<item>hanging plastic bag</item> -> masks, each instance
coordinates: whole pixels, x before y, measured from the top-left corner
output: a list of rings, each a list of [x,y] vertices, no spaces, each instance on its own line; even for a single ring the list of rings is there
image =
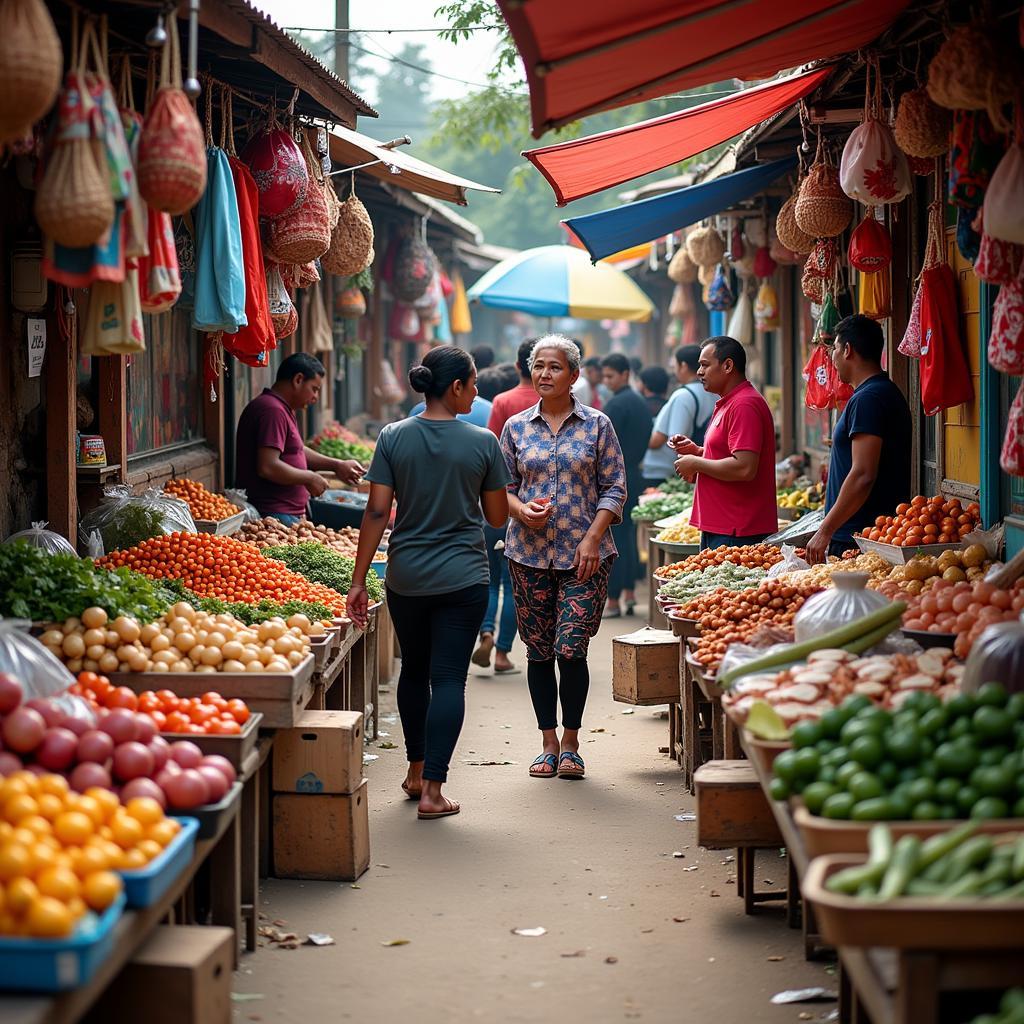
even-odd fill
[[[0,671],[16,678],[22,685],[24,700],[55,697],[64,693],[75,682],[75,678],[62,662],[29,633],[33,623],[25,620],[0,618]]]
[[[867,589],[869,574],[856,572],[843,572],[834,574],[831,588],[809,598],[796,614],[794,621],[796,643],[816,638],[864,617],[890,604],[889,599],[877,591]],[[893,628],[899,629],[899,621],[895,620]]]
[[[973,694],[983,685],[990,682],[1001,683],[1011,693],[1024,689],[1024,617],[1018,621],[1000,623],[986,627],[974,644],[968,657],[960,686],[961,692]]]
[[[155,488],[151,488],[141,495],[134,495],[127,485],[113,485],[105,488],[99,505],[81,518],[80,528],[83,534],[99,533],[102,544],[100,555],[131,547],[153,537],[180,532],[196,532],[195,522],[187,504],[183,501]]]
[[[123,282],[97,282],[90,290],[89,303],[80,342],[82,354],[97,356],[141,353],[145,350],[145,337],[139,286],[139,271],[133,268],[127,271]]]
[[[1024,376],[1024,270],[1013,281],[1001,287],[995,301],[987,352],[988,363],[998,371],[1013,376]]]
[[[767,573],[767,578],[773,579],[791,573],[809,570],[811,566],[807,561],[796,554],[796,548],[788,544],[783,544],[780,549],[783,557],[781,561],[771,566]]]
[[[755,325],[758,331],[765,332],[777,329],[780,324],[778,298],[775,290],[771,283],[765,280],[760,285],[754,309]]]
[[[745,287],[741,291],[727,326],[727,334],[745,347],[749,347],[753,344],[754,336],[754,325],[753,304],[747,291]]]
[[[254,522],[259,521],[262,517],[254,505],[250,503],[247,496],[247,492],[243,489],[225,489],[225,497],[245,513],[245,522]]]
[[[1000,465],[1005,472],[1013,476],[1024,478],[1024,385],[1020,385],[1010,409],[1007,427],[1001,452]]]
[[[48,554],[76,554],[75,550],[68,540],[56,532],[47,529],[48,523],[44,521],[33,521],[30,529],[18,532],[7,538],[3,543],[10,544],[18,541],[22,541],[42,550]]]
[[[730,284],[728,272],[723,265],[719,264],[715,272],[713,280],[709,286],[707,308],[713,311],[726,311],[733,307],[735,300]]]
[[[872,273],[860,272],[859,303],[859,312],[876,320],[886,319],[892,315],[891,302],[891,279],[890,272],[888,268]]]
[[[1024,142],[1024,112],[1018,102],[1016,122],[1015,140],[1000,161],[992,176],[985,199],[986,229],[990,235],[1005,242],[1024,244]]]

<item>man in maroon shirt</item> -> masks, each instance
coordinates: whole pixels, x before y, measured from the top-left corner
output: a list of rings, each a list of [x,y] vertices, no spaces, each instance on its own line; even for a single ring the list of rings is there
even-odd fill
[[[523,342],[519,347],[517,355],[517,366],[520,376],[520,383],[515,387],[496,396],[493,401],[490,417],[488,421],[488,429],[500,439],[505,424],[510,417],[534,406],[540,401],[540,397],[533,387],[529,358],[538,339],[534,338]]]
[[[236,484],[246,491],[249,500],[262,515],[276,518],[289,525],[305,516],[309,496],[319,497],[327,488],[327,481],[317,471],[331,471],[343,482],[356,483],[365,469],[355,460],[340,460],[321,455],[305,445],[297,425],[296,412],[318,402],[326,371],[316,357],[296,352],[281,363],[273,387],[266,389],[246,406],[239,419],[236,434]]]

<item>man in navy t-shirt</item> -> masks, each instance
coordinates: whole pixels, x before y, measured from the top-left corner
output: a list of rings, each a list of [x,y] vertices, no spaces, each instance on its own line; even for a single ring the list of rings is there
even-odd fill
[[[823,524],[807,545],[808,561],[815,563],[854,547],[853,534],[872,524],[878,516],[893,515],[898,504],[909,501],[912,440],[912,417],[904,396],[881,367],[884,338],[879,323],[861,314],[846,317],[837,326],[831,356],[841,379],[856,389],[834,428]]]

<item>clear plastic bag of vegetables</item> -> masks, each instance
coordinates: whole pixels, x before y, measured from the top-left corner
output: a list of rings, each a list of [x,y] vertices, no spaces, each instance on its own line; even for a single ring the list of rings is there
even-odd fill
[[[767,578],[773,579],[790,573],[810,570],[810,564],[796,554],[796,549],[793,545],[783,544],[780,549],[783,556],[782,561],[771,566],[767,573]]]
[[[961,687],[964,692],[974,693],[984,684],[990,682],[1002,683],[1011,692],[1024,691],[1024,614],[1018,621],[1000,623],[988,626],[976,640],[967,659]]]
[[[187,503],[155,488],[150,488],[141,495],[135,495],[127,485],[114,485],[105,488],[100,504],[81,518],[82,535],[90,538],[90,555],[94,556],[128,548],[153,537],[180,532],[196,532],[196,526]],[[94,536],[97,532],[102,543],[101,550],[97,551]]]
[[[66,538],[55,532],[47,529],[48,523],[44,521],[32,522],[30,529],[14,533],[3,542],[7,544],[19,541],[23,541],[42,550],[48,554],[76,554],[74,548]]]
[[[63,693],[75,682],[75,678],[65,665],[29,632],[33,624],[26,620],[6,618],[0,618],[0,672],[12,676],[21,683],[25,700],[55,696]]]
[[[795,636],[798,643],[824,635],[866,616],[890,604],[889,599],[879,592],[867,589],[868,574],[853,572],[835,573],[833,587],[809,598],[797,613],[794,620]]]
[[[245,512],[245,517],[244,522],[255,522],[260,521],[262,517],[258,510],[248,500],[246,491],[243,489],[226,489],[224,493],[226,498],[240,509]]]

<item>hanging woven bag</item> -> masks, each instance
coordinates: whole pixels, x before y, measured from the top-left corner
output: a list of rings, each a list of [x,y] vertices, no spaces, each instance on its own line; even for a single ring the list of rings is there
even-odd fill
[[[181,215],[196,205],[206,189],[207,162],[203,131],[196,113],[181,86],[181,58],[176,16],[168,20],[168,40],[164,45],[161,62],[160,86],[146,115],[139,145],[138,172],[140,193],[150,206],[173,216]]]
[[[274,220],[270,227],[271,247],[281,262],[301,265],[323,256],[330,246],[331,234],[328,206],[322,182],[322,171],[312,152],[307,135],[303,130],[301,146],[306,165],[308,181],[304,200],[295,211]]]
[[[677,284],[691,284],[697,281],[697,266],[691,258],[684,243],[675,252],[668,265],[667,274],[670,280]]]
[[[905,156],[897,145],[891,129],[882,121],[884,110],[881,86],[881,75],[876,60],[869,60],[866,66],[866,84],[864,122],[852,132],[844,147],[841,159],[839,176],[842,188],[846,195],[869,206],[899,202],[911,192],[911,176]]]
[[[94,245],[104,237],[114,223],[115,209],[102,141],[97,134],[100,118],[86,80],[86,55],[91,24],[87,24],[81,38],[73,41],[74,66],[67,74],[58,105],[57,124],[52,147],[47,157],[45,171],[36,193],[34,209],[36,219],[45,235],[56,243],[72,248],[82,248]],[[77,37],[77,17],[75,17],[73,36]]]
[[[825,293],[825,279],[814,271],[809,257],[802,274],[801,285],[802,294],[812,303],[822,304]]]
[[[687,235],[686,248],[690,259],[699,267],[718,266],[725,254],[725,243],[718,231],[709,226],[698,226]]]
[[[60,88],[63,59],[61,44],[52,19],[42,0],[6,0],[0,7],[0,143],[16,140],[26,135],[33,124],[44,116],[53,106]]]
[[[904,93],[899,100],[893,131],[897,145],[908,157],[931,158],[945,154],[949,150],[952,115],[948,109],[939,106],[931,98],[925,88],[919,87]]]
[[[815,160],[801,186],[795,209],[796,225],[806,234],[815,238],[833,237],[842,233],[849,225],[853,216],[853,204],[843,191],[837,170],[827,156],[819,133]]]
[[[259,211],[262,218],[273,220],[297,211],[304,200],[309,181],[308,168],[301,149],[292,134],[277,121],[276,113],[272,113],[268,124],[254,135],[243,149],[241,157],[248,166],[259,190]]]
[[[331,236],[329,248],[321,260],[323,269],[328,273],[348,277],[360,273],[372,263],[374,256],[374,234],[373,225],[367,209],[355,194],[353,174],[351,194],[339,204],[339,215]]]
[[[396,254],[392,286],[396,297],[400,302],[412,304],[422,297],[430,285],[434,272],[434,261],[430,250],[418,234],[410,234],[403,239]]]
[[[984,224],[986,233],[995,239],[1010,243],[1024,244],[1024,112],[1018,103],[1015,136],[1015,140],[1000,161],[992,175],[984,200]]]
[[[353,284],[335,293],[334,306],[335,313],[342,318],[353,319],[364,316],[368,310],[362,290]]]
[[[892,259],[892,243],[890,234],[870,211],[851,234],[848,250],[848,256],[851,266],[864,273],[874,273],[889,266]]]
[[[804,260],[805,256],[792,250],[785,245],[778,236],[776,231],[772,229],[769,250],[770,254],[777,264],[782,265],[794,265],[801,264]]]
[[[805,232],[798,226],[796,219],[796,207],[803,180],[802,174],[798,179],[794,193],[783,205],[776,219],[775,232],[778,239],[785,248],[798,255],[806,255],[813,249],[816,237]]]

